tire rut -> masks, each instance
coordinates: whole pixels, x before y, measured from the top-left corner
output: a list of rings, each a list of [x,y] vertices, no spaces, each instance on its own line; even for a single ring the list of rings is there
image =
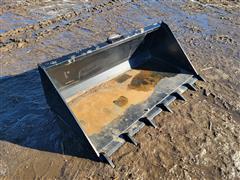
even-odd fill
[[[57,17],[49,20],[45,20],[38,23],[34,25],[29,25],[25,27],[21,28],[14,29],[0,35],[0,50],[4,52],[4,51],[8,51],[14,48],[20,48],[26,46],[28,43],[37,41],[42,38],[48,36],[53,33],[55,32],[59,32],[75,24],[77,24],[106,11],[112,10],[112,9],[121,7],[132,3],[136,1],[128,0],[108,0],[108,1],[100,3],[97,4],[89,8],[85,8],[78,12],[74,11],[71,11],[66,14]]]

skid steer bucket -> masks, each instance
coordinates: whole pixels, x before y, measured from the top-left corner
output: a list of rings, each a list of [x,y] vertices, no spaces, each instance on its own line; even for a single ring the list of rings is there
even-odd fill
[[[39,70],[46,98],[49,105],[54,112],[60,117],[59,121],[69,126],[81,139],[87,152],[93,153],[98,157],[114,166],[110,157],[118,148],[126,142],[130,142],[136,145],[139,143],[132,137],[145,125],[156,127],[154,121],[154,117],[162,111],[171,111],[169,104],[176,99],[184,100],[182,93],[188,89],[195,90],[193,84],[198,80],[203,80],[198,74],[178,43],[168,26],[163,21],[125,35],[114,36],[107,41],[60,58],[39,65]]]

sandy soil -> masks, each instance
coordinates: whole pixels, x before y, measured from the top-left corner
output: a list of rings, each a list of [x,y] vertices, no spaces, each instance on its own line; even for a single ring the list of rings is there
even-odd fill
[[[0,5],[0,54],[1,58],[0,68],[0,179],[30,179],[34,178],[67,179],[188,179],[240,179],[240,174],[240,60],[240,22],[239,1],[217,0],[171,1],[118,0],[86,1],[71,0],[67,1],[27,0],[13,1],[1,0]],[[206,79],[207,83],[197,82],[197,92],[188,91],[184,94],[188,101],[184,103],[176,101],[171,106],[175,114],[163,113],[156,117],[157,129],[146,127],[136,135],[136,139],[141,143],[139,148],[127,143],[111,157],[116,165],[115,170],[105,164],[84,158],[82,154],[84,147],[79,147],[78,139],[70,132],[62,132],[56,122],[56,116],[49,110],[44,97],[38,72],[36,68],[37,64],[63,55],[105,40],[110,34],[121,33],[145,26],[162,20],[165,21],[171,28],[195,66]]]

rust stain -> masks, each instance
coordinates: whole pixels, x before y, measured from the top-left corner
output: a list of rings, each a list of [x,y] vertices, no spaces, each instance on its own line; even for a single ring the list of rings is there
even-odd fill
[[[124,96],[120,96],[118,99],[113,101],[113,103],[121,107],[127,104],[128,102],[128,98],[127,98]]]
[[[128,85],[129,89],[134,89],[140,91],[148,91],[152,89],[152,87],[154,87],[160,79],[161,78],[160,74],[156,72],[146,71],[140,71],[137,75],[133,77],[130,84]]]
[[[75,115],[77,119],[84,129],[89,136],[98,133],[106,126],[114,120],[118,119],[119,117],[123,115],[126,110],[132,105],[141,103],[147,99],[151,95],[153,91],[155,86],[161,77],[157,73],[149,71],[141,70],[131,70],[123,74],[129,78],[119,84],[118,80],[120,76],[98,86],[79,96],[70,101],[68,104],[72,111]]]
[[[131,76],[127,74],[122,74],[124,75],[121,75],[114,79],[119,83],[123,83],[124,82],[131,77]]]

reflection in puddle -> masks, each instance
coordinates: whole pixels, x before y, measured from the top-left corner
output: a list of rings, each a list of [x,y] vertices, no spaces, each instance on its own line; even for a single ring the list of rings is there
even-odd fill
[[[37,21],[30,18],[29,18],[12,13],[8,12],[6,13],[5,13],[1,15],[0,16],[0,25],[1,23],[0,30],[0,34],[3,33],[4,33],[10,30],[19,28],[36,23]]]

